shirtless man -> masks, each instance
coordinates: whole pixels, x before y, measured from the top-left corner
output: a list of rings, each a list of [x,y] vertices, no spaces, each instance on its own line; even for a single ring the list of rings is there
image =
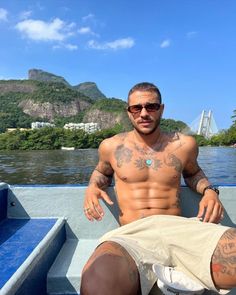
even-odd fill
[[[91,177],[90,182],[85,194],[84,207],[86,217],[91,221],[95,220],[99,221],[103,218],[104,212],[99,202],[100,198],[110,205],[114,204],[104,190],[110,183],[113,176],[115,180],[115,188],[120,211],[119,219],[121,227],[103,239],[85,266],[83,271],[81,287],[81,295],[127,295],[148,294],[150,290],[150,285],[146,289],[143,285],[141,270],[148,266],[138,266],[136,257],[127,245],[133,239],[137,245],[147,239],[136,236],[137,232],[143,232],[139,228],[143,222],[147,222],[147,231],[155,227],[154,234],[160,232],[155,216],[169,218],[178,218],[173,224],[183,219],[189,221],[181,217],[180,198],[180,183],[182,174],[187,185],[202,196],[197,217],[204,222],[196,221],[201,227],[215,226],[208,231],[213,233],[216,227],[221,229],[210,257],[209,266],[206,265],[213,287],[208,287],[207,283],[203,281],[203,286],[213,290],[228,289],[236,286],[236,230],[216,225],[223,218],[223,207],[219,199],[218,194],[210,184],[207,178],[197,163],[198,148],[194,138],[179,133],[171,134],[163,133],[159,127],[164,108],[159,90],[154,84],[144,82],[136,85],[129,91],[127,112],[134,129],[129,132],[117,135],[102,142],[99,148],[99,161]],[[128,228],[132,226],[136,227],[133,231]],[[210,233],[204,240],[210,239]],[[187,240],[191,240],[191,236],[187,236]],[[129,242],[123,242],[128,237]],[[170,262],[179,266],[175,261]],[[152,239],[158,239],[154,235]]]

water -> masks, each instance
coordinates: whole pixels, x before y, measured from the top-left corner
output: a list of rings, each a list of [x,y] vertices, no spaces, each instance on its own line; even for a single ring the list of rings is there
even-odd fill
[[[63,151],[59,150],[47,151],[0,151],[0,181],[12,184],[86,184],[98,160],[97,149],[85,149],[87,150]],[[198,160],[200,165],[210,180],[214,184],[236,184],[236,148],[228,147],[201,147]]]
[[[0,152],[0,181],[12,184],[85,184],[88,180],[98,160],[97,149],[83,149],[85,150],[65,151],[61,150],[45,151],[14,151]]]
[[[236,148],[230,147],[200,147],[198,161],[201,167],[210,180],[214,184],[236,184]]]

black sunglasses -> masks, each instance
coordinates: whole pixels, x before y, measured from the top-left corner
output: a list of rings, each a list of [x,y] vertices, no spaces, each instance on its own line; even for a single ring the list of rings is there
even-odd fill
[[[147,103],[149,104],[142,105],[140,104],[128,106],[127,111],[128,109],[128,112],[135,114],[135,113],[139,113],[141,112],[143,108],[145,108],[147,112],[154,112],[159,110],[161,105],[162,104],[156,103]]]

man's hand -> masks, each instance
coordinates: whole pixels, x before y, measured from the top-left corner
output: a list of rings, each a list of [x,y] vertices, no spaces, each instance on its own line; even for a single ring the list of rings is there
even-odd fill
[[[95,220],[100,221],[104,215],[104,212],[102,207],[100,204],[99,199],[102,199],[110,205],[113,205],[113,203],[105,191],[96,187],[92,186],[93,187],[88,187],[85,194],[84,207],[84,212],[86,217],[91,221]]]
[[[219,199],[218,195],[213,191],[211,190],[207,190],[201,200],[199,204],[199,211],[197,217],[202,219],[203,222],[218,223],[223,219],[224,215],[224,209],[222,204]]]

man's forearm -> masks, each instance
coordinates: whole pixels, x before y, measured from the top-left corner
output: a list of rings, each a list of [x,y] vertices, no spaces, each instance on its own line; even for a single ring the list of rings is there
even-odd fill
[[[112,182],[112,176],[107,176],[103,174],[95,168],[95,169],[92,174],[89,182],[89,186],[95,185],[97,187],[101,189],[104,189],[109,186]]]
[[[210,183],[201,168],[199,168],[199,169],[195,174],[190,176],[186,175],[184,175],[184,179],[186,184],[193,190],[201,194],[203,193],[204,188],[211,184]]]

